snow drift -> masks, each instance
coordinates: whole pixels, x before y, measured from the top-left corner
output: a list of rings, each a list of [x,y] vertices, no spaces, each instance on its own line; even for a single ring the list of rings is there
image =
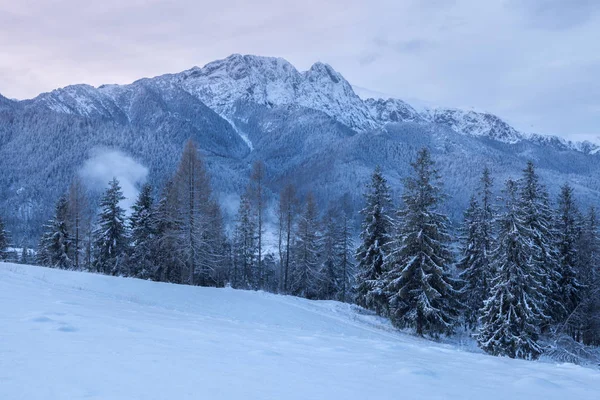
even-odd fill
[[[571,365],[503,359],[466,351],[447,344],[439,344],[396,332],[382,319],[362,314],[353,306],[331,301],[315,301],[257,292],[184,286],[11,264],[0,263],[0,399],[7,399],[238,399],[508,399],[596,399],[600,390],[600,374],[598,370]]]

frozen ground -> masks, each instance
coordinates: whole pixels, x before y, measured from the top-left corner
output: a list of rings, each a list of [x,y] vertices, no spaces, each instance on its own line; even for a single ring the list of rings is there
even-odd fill
[[[600,371],[566,364],[560,365],[504,359],[460,350],[450,344],[438,344],[393,331],[380,319],[359,314],[350,306],[335,302],[319,302],[255,292],[181,286],[19,265],[0,263],[0,400],[35,399],[269,399],[338,400],[361,399],[598,399],[600,395]]]

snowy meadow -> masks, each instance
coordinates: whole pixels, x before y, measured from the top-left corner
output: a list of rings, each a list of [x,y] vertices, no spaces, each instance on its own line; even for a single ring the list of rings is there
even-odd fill
[[[414,399],[596,399],[600,390],[600,371],[568,364],[523,361],[489,356],[449,344],[437,343],[398,332],[381,318],[357,312],[356,307],[335,301],[314,301],[253,291],[196,287],[5,263],[0,263],[0,398],[5,399],[199,399],[330,399],[334,397],[349,399],[395,399],[399,396]]]

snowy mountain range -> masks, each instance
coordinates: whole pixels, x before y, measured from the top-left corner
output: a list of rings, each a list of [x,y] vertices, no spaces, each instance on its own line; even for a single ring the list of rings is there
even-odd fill
[[[208,161],[216,191],[224,198],[236,197],[245,185],[248,166],[255,159],[265,160],[273,198],[286,180],[295,183],[302,193],[312,189],[323,204],[349,192],[358,208],[362,198],[357,186],[363,184],[376,164],[381,165],[395,189],[401,190],[401,180],[416,149],[424,145],[431,147],[447,180],[446,188],[452,199],[448,208],[453,218],[458,219],[471,190],[475,188],[478,175],[484,164],[493,168],[500,179],[517,175],[527,159],[535,160],[551,187],[570,179],[586,205],[600,200],[600,159],[595,154],[600,147],[589,142],[575,143],[561,138],[521,133],[493,114],[451,109],[427,109],[419,111],[400,99],[361,99],[345,78],[326,63],[315,63],[309,70],[301,72],[284,59],[235,54],[224,59],[178,73],[142,79],[128,85],[73,85],[42,94],[32,100],[14,101],[0,96],[0,167],[5,172],[0,179],[0,212],[9,215],[9,224],[20,237],[34,236],[39,232],[28,229],[46,218],[52,204],[93,150],[99,147],[117,148],[132,156],[150,169],[150,180],[158,186],[175,166],[184,141],[190,137],[197,140]]]
[[[201,68],[195,67],[177,74],[169,74],[150,79],[143,79],[131,85],[103,85],[97,88],[87,85],[74,85],[43,94],[32,100],[45,105],[53,111],[90,117],[130,118],[130,106],[135,92],[131,87],[141,83],[151,83],[163,89],[180,89],[195,97],[221,116],[228,118],[235,114],[236,104],[241,101],[268,107],[287,106],[298,106],[320,111],[358,132],[381,128],[387,123],[408,122],[427,124],[431,123],[446,126],[458,133],[467,135],[485,137],[508,143],[514,143],[524,140],[550,141],[578,151],[598,150],[598,146],[591,143],[575,143],[556,137],[525,134],[516,130],[497,116],[487,113],[445,108],[425,109],[422,113],[400,99],[361,99],[342,75],[326,64],[317,61],[308,71],[300,72],[291,64],[282,58],[264,57],[234,54],[225,59],[212,62]]]

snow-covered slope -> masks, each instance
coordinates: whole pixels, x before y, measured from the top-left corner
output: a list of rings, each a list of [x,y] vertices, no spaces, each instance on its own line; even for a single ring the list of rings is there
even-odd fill
[[[156,399],[395,399],[596,399],[600,388],[600,371],[571,365],[560,365],[504,359],[463,351],[446,344],[438,344],[396,332],[381,319],[360,314],[351,306],[335,302],[319,302],[255,292],[183,286],[10,264],[0,263],[0,399],[109,399],[113,400]]]
[[[400,122],[426,122],[427,120],[424,116],[419,113],[411,106],[402,100],[390,98],[386,100],[380,99],[376,100],[371,98],[365,100],[365,103],[369,109],[372,117],[381,124]]]
[[[456,109],[450,109],[439,108],[435,109],[427,109],[423,114],[424,118],[436,124],[444,125],[458,133],[462,133],[468,135],[486,137],[507,143],[515,143],[524,139],[524,136],[498,117],[491,114],[472,111],[467,111]]]

